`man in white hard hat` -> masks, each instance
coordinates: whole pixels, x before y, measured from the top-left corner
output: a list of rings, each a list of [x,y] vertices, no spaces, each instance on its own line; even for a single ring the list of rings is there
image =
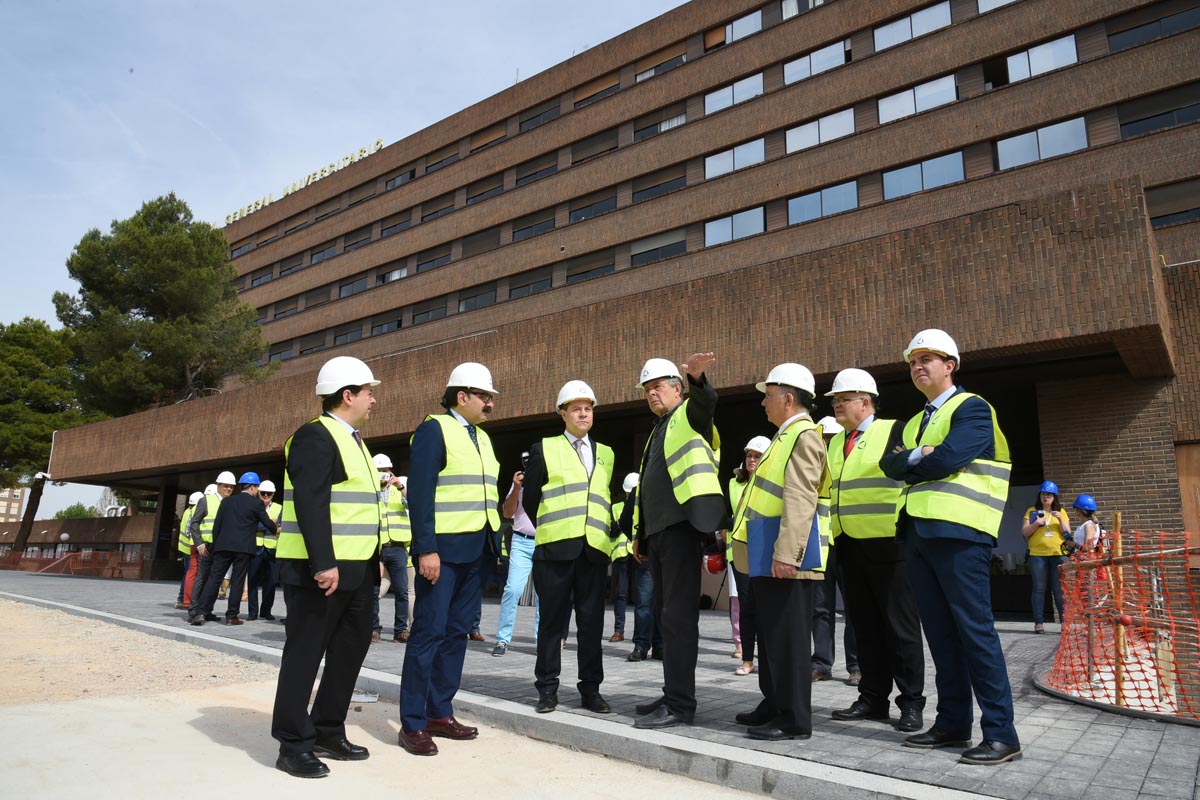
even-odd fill
[[[712,352],[695,353],[682,366],[688,377],[689,392],[684,399],[682,374],[672,361],[652,357],[642,368],[638,383],[656,420],[642,457],[635,526],[640,528],[635,552],[648,555],[663,643],[664,682],[662,698],[637,707],[635,727],[657,729],[693,723],[696,708],[695,673],[698,655],[698,632],[702,549],[713,539],[725,516],[724,496],[717,475],[716,451],[720,446],[713,418],[718,396],[704,374],[715,358]]]
[[[889,719],[889,697],[894,682],[900,716],[894,727],[901,731],[914,732],[923,728],[924,688],[924,661],[919,616],[896,539],[895,509],[903,485],[884,476],[878,461],[897,444],[903,427],[895,421],[876,417],[879,390],[873,377],[864,370],[849,368],[838,373],[827,396],[832,398],[836,418],[842,430],[828,444],[828,458],[833,481],[831,500],[832,561],[841,572],[848,624],[856,629],[860,671],[859,696],[848,708],[833,711],[832,717],[840,720]]]
[[[373,388],[379,384],[368,365],[356,358],[341,355],[324,363],[317,377],[315,394],[321,398],[322,415],[298,428],[286,442],[282,527],[276,552],[287,608],[286,633],[272,720],[272,735],[281,745],[276,767],[296,777],[320,778],[330,770],[318,757],[354,761],[369,758],[368,750],[346,740],[345,719],[358,674],[369,647],[374,589],[379,579],[378,556],[381,521],[377,472],[359,430],[368,420],[376,401]],[[323,657],[324,663],[320,684],[310,712],[308,702]]]
[[[213,554],[213,525],[222,500],[231,496],[236,488],[236,480],[232,472],[226,470],[219,473],[214,484],[210,484],[206,489],[203,497],[199,500],[188,524],[188,535],[196,547],[198,566],[192,590],[192,601],[189,605],[188,622],[194,621],[200,613],[198,605],[195,601],[203,594],[205,585],[209,581]],[[208,621],[214,621],[218,618],[211,614],[201,617]],[[223,579],[223,574],[210,577],[219,582]]]
[[[577,379],[562,385],[555,402],[566,429],[562,435],[546,438],[531,446],[523,484],[522,505],[536,529],[533,569],[534,584],[541,604],[534,683],[539,695],[536,711],[544,714],[557,708],[561,655],[560,638],[574,608],[578,634],[578,685],[582,708],[604,715],[612,710],[598,690],[603,680],[602,645],[607,575],[614,544],[610,492],[614,452],[591,436],[596,398],[591,386]]]
[[[897,536],[902,539],[909,576],[928,645],[935,663],[938,698],[937,716],[930,730],[906,738],[905,745],[918,748],[970,745],[973,723],[972,692],[981,708],[982,743],[962,753],[961,762],[988,765],[1010,761],[1022,752],[1015,726],[1010,684],[987,590],[993,549],[1007,499],[1011,463],[1007,441],[996,421],[994,410],[985,400],[955,385],[954,374],[962,362],[955,341],[941,329],[919,331],[903,353],[914,384],[926,399],[925,410],[908,421],[899,444],[879,462],[885,475],[906,485],[898,503]]]
[[[260,552],[256,557],[259,563],[255,565],[252,561],[249,579],[249,595],[248,608],[250,621],[261,619],[273,621],[275,618],[272,613],[278,578],[278,563],[275,555],[278,544],[278,532],[262,528],[259,531],[260,544]],[[277,526],[281,524],[282,504],[275,502],[276,487],[272,480],[263,480],[259,487],[258,496],[265,506],[268,516]],[[261,606],[259,602],[259,589],[261,589]]]
[[[188,499],[188,504],[181,517],[177,542],[177,548],[183,558],[183,571],[176,603],[176,609],[186,609],[190,604],[192,585],[194,581],[197,567],[195,555],[195,547],[190,538],[187,531],[189,522],[197,504],[204,494],[200,492],[193,492]]]
[[[777,365],[756,388],[765,395],[762,403],[768,419],[778,430],[744,492],[733,525],[735,561],[747,564],[755,606],[756,624],[761,654],[759,680],[763,699],[753,711],[736,714],[736,722],[747,726],[750,738],[765,740],[808,739],[811,735],[811,624],[816,586],[823,580],[828,542],[828,509],[830,482],[824,440],[811,415],[816,387],[812,373],[805,366],[791,362]]]
[[[397,643],[406,643],[409,637],[408,626],[408,599],[409,593],[408,570],[409,557],[408,550],[411,543],[411,529],[404,497],[404,487],[399,477],[394,474],[394,467],[390,457],[382,453],[374,455],[374,462],[379,474],[379,488],[381,504],[385,510],[384,523],[381,534],[382,545],[380,554],[381,576],[385,573],[389,579],[395,596],[392,640]],[[383,631],[379,611],[379,597],[375,596],[372,632],[372,643],[378,642]]]
[[[441,403],[446,413],[428,416],[413,435],[408,478],[408,497],[413,540],[412,551],[417,570],[412,630],[405,653],[400,694],[401,729],[398,743],[411,754],[429,756],[438,753],[433,736],[462,740],[476,738],[478,729],[461,724],[453,715],[453,699],[459,687],[469,634],[481,603],[480,565],[486,538],[500,529],[497,481],[500,468],[489,438],[480,426],[492,412],[497,394],[489,368],[473,361],[458,365],[451,373]]]

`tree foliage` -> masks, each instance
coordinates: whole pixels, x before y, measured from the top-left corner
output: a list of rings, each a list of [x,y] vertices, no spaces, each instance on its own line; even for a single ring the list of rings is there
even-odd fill
[[[116,417],[188,398],[221,387],[224,376],[235,372],[248,381],[260,380],[266,370],[254,365],[266,348],[255,321],[255,310],[239,300],[234,283],[237,273],[227,256],[229,246],[220,230],[194,219],[186,203],[171,194],[147,202],[130,219],[114,221],[107,235],[94,228],[83,236],[66,263],[70,275],[81,284],[78,295],[55,292],[54,301],[58,318],[72,333],[73,364],[79,399],[84,406]]]
[[[26,318],[10,325],[0,324],[0,487],[27,484],[36,473],[47,469],[53,432],[96,420],[100,415],[84,413],[77,405],[72,387],[70,331],[52,330],[44,321]]]
[[[62,509],[55,513],[54,519],[64,520],[93,518],[97,516],[96,511],[91,507],[85,505],[81,502],[77,502]]]

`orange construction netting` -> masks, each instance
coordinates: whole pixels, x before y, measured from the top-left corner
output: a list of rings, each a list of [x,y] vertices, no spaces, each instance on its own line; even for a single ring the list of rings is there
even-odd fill
[[[1200,547],[1190,547],[1187,533],[1114,532],[1108,533],[1104,552],[1077,553],[1065,560],[1060,570],[1064,603],[1064,616],[1061,639],[1051,670],[1038,681],[1044,688],[1084,702],[1191,720],[1200,720],[1200,637],[1198,633],[1198,579],[1189,572],[1189,555],[1200,553]]]

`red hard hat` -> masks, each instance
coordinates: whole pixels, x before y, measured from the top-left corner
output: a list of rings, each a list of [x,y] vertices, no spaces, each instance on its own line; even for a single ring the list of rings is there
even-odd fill
[[[703,564],[704,568],[709,574],[718,575],[722,573],[726,570],[727,563],[725,555],[723,551],[705,554],[703,558]]]

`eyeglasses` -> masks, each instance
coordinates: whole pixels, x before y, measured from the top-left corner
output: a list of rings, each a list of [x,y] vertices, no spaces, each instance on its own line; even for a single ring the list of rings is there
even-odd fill
[[[470,391],[469,393],[483,401],[484,404],[488,404],[493,402],[494,398],[492,394],[486,392]]]
[[[859,397],[834,399],[833,402],[834,407],[844,405],[851,402],[861,400],[865,401],[867,398],[864,396],[859,396]]]
[[[274,492],[260,492],[261,497],[262,496],[269,497],[273,496]]]

